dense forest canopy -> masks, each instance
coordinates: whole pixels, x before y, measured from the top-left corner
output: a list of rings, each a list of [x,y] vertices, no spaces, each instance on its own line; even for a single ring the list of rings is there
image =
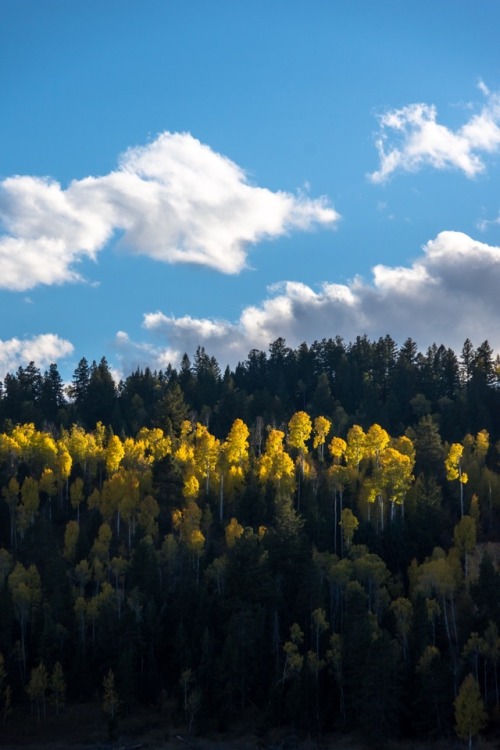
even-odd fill
[[[222,374],[218,362],[200,347],[191,362],[186,354],[178,370],[138,370],[116,385],[105,359],[90,364],[82,358],[67,389],[54,364],[43,375],[33,363],[4,378],[0,402],[0,710],[6,722],[14,711],[62,712],[65,701],[91,700],[99,690],[107,713],[146,702],[189,727],[226,728],[247,706],[259,707],[262,727],[291,724],[304,734],[361,727],[367,737],[381,742],[392,736],[439,736],[456,731],[467,740],[486,726],[493,732],[500,708],[497,665],[500,657],[500,410],[499,365],[487,341],[476,348],[467,339],[460,355],[436,344],[422,354],[410,338],[399,349],[389,335],[373,343],[363,336],[348,344],[338,337],[291,349],[279,338],[266,353],[252,349],[246,361]]]

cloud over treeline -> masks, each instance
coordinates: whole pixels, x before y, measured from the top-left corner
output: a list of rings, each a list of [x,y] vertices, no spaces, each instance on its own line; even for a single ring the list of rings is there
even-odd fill
[[[267,351],[270,343],[279,337],[284,337],[290,347],[340,335],[348,342],[365,333],[373,339],[389,334],[399,343],[412,336],[422,350],[433,343],[448,345],[459,352],[467,336],[476,345],[487,339],[496,350],[500,350],[500,296],[500,248],[479,242],[463,233],[444,231],[428,242],[412,265],[392,267],[378,265],[373,268],[371,282],[356,278],[348,284],[324,283],[316,290],[301,282],[285,281],[270,288],[267,297],[257,305],[245,308],[237,321],[168,316],[161,311],[146,313],[143,324],[148,334],[147,342],[135,343],[122,331],[116,339],[115,346],[126,371],[128,364],[138,365],[139,359],[157,367],[164,367],[169,362],[177,365],[184,351],[191,355],[200,344],[224,366],[245,360],[251,348]]]
[[[122,235],[120,241],[129,251],[146,255],[162,262],[199,264],[227,274],[239,273],[246,265],[249,247],[260,240],[274,238],[295,230],[307,230],[320,226],[332,227],[340,217],[325,197],[313,199],[301,193],[276,192],[251,184],[244,171],[236,164],[187,133],[164,132],[147,145],[129,149],[120,157],[118,169],[106,175],[75,180],[66,188],[48,178],[29,176],[11,176],[0,182],[0,287],[13,290],[26,290],[41,284],[51,285],[82,280],[77,264],[85,258],[95,259],[118,230]]]
[[[24,367],[33,361],[42,371],[52,363],[56,363],[73,353],[74,348],[71,342],[52,333],[47,333],[25,338],[13,338],[6,340],[0,340],[0,377],[4,378],[7,373],[15,373],[20,366]]]

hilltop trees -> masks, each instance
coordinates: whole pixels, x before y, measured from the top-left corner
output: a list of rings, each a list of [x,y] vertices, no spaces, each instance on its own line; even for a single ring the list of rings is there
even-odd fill
[[[338,338],[290,349],[280,338],[267,353],[254,351],[232,372],[221,373],[215,360],[200,347],[192,363],[186,356],[179,371],[137,371],[112,388],[108,364],[80,361],[68,394],[62,393],[55,366],[41,376],[34,364],[9,377],[0,403],[0,613],[0,710],[6,722],[33,706],[34,716],[61,711],[74,700],[91,700],[100,692],[113,722],[119,705],[131,710],[140,702],[167,704],[176,721],[197,728],[237,719],[248,706],[256,706],[270,725],[290,723],[303,734],[358,726],[369,739],[386,744],[391,736],[452,736],[455,730],[469,742],[498,707],[499,627],[497,542],[500,534],[500,426],[495,413],[479,428],[469,404],[497,405],[496,373],[488,347],[465,347],[460,362],[450,350],[434,346],[422,355],[410,339],[399,350],[390,336],[373,343],[361,336],[351,345]]]

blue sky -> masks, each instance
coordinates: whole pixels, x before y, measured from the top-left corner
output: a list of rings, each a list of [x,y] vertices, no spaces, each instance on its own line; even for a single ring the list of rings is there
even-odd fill
[[[411,335],[422,350],[435,341],[459,350],[467,336],[477,345],[485,339],[500,350],[500,56],[497,49],[500,7],[497,1],[433,0],[212,0],[0,0],[0,376],[33,359],[42,369],[55,360],[65,378],[69,379],[80,358],[107,359],[118,375],[148,365],[158,369],[203,345],[224,366],[244,359],[251,348],[265,349],[280,335],[292,346],[339,334],[348,341],[365,333],[372,339],[390,333],[400,344]]]

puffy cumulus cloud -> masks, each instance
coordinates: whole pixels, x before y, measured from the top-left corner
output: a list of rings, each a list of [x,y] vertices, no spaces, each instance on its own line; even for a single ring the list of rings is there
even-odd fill
[[[437,111],[434,106],[421,103],[414,103],[386,113],[379,118],[380,130],[376,140],[376,144],[380,160],[380,168],[368,176],[373,183],[383,183],[396,171],[414,172],[425,166],[430,166],[437,169],[457,169],[471,179],[485,169],[482,154],[497,152],[500,148],[500,94],[490,92],[482,82],[479,87],[486,98],[486,102],[479,113],[475,114],[456,132],[437,122]]]
[[[42,334],[34,337],[24,339],[14,338],[7,340],[0,340],[0,377],[4,377],[9,372],[14,373],[19,366],[25,366],[32,361],[42,370],[52,363],[57,362],[73,353],[74,349],[72,343],[54,334]]]
[[[164,132],[148,145],[130,149],[120,157],[118,170],[103,176],[75,180],[65,189],[52,180],[26,176],[9,177],[0,183],[0,287],[16,290],[27,290],[39,284],[59,284],[81,280],[77,264],[84,258],[95,259],[117,230],[123,233],[120,242],[130,250],[167,263],[192,263],[206,266],[228,274],[239,273],[245,266],[249,246],[267,238],[274,238],[293,230],[309,230],[316,226],[333,226],[339,217],[326,198],[311,199],[300,193],[275,192],[251,184],[241,167],[188,134]]]
[[[148,333],[154,335],[155,344],[137,344],[126,338],[118,345],[125,371],[130,371],[128,365],[137,354],[147,358],[141,361],[157,367],[171,363],[177,366],[184,351],[191,356],[200,344],[224,366],[245,360],[252,347],[267,351],[270,343],[280,336],[291,346],[340,335],[348,342],[365,333],[373,339],[390,334],[399,344],[411,336],[424,349],[432,343],[443,344],[459,351],[468,336],[476,345],[487,339],[496,350],[500,349],[500,301],[497,291],[500,285],[500,248],[481,243],[462,233],[445,231],[425,245],[421,254],[410,267],[375,266],[370,284],[358,277],[347,285],[324,283],[317,291],[302,283],[287,281],[269,288],[269,296],[258,305],[247,307],[236,322],[167,316],[160,312],[145,314],[143,324]]]

